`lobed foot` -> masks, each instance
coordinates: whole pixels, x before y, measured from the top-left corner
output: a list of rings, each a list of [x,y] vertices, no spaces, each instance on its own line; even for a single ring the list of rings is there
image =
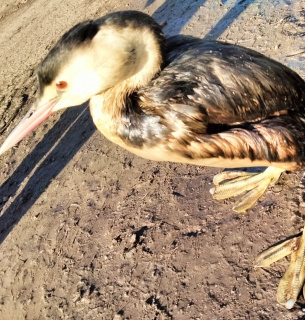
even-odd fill
[[[266,170],[260,173],[252,173],[241,171],[224,171],[214,177],[213,182],[216,186],[210,190],[214,199],[221,200],[241,195],[241,197],[237,200],[236,204],[233,208],[234,211],[239,212],[243,212],[251,208],[265,192],[270,185],[275,184],[284,170],[276,167],[268,167]]]
[[[305,276],[305,260],[304,262],[305,254],[305,227],[301,236],[297,236],[282,243],[268,249],[259,255],[256,262],[256,267],[266,267],[284,257],[291,254],[291,259],[290,264],[284,275],[280,281],[277,292],[277,300],[280,304],[285,305],[286,308],[291,309],[295,303],[300,292],[303,286],[303,296],[305,296],[305,288],[304,284]]]

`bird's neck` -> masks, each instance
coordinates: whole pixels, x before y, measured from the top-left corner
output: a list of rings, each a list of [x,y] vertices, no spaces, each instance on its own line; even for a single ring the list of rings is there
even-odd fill
[[[99,130],[107,136],[107,131],[114,133],[121,122],[124,111],[129,96],[140,88],[146,86],[160,71],[163,63],[164,39],[162,35],[157,35],[148,28],[145,29],[140,32],[132,28],[125,28],[123,37],[129,39],[129,45],[132,49],[132,54],[129,59],[125,61],[122,68],[129,68],[131,75],[127,78],[119,82],[110,88],[91,98],[90,103],[90,108],[92,115],[94,121]]]
[[[150,28],[146,27],[140,30],[139,29],[132,27],[122,29],[121,33],[124,32],[124,36],[128,39],[128,51],[129,53],[127,61],[123,62],[123,69],[129,69],[130,76],[117,84],[109,94],[118,95],[113,91],[129,94],[139,88],[147,85],[151,80],[161,69],[164,59],[164,44],[165,40],[162,34],[157,33]]]
[[[120,130],[130,130],[130,124],[129,119],[125,117],[127,108],[128,101],[129,99],[127,95],[127,88],[115,88],[115,87],[102,94],[94,96],[90,101],[90,110],[92,117],[93,121],[100,132],[109,140],[125,148],[126,147],[125,143],[122,139],[120,132]],[[133,107],[136,108],[135,104]]]

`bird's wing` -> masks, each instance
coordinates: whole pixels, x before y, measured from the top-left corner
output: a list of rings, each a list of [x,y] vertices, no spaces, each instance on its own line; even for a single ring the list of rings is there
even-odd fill
[[[178,41],[175,47],[173,39],[169,46],[168,59],[169,63],[149,85],[138,92],[145,105],[154,108],[160,107],[164,113],[169,108],[180,109],[180,114],[193,114],[197,118],[206,123],[233,125],[248,122],[255,122],[276,115],[284,114],[294,111],[305,113],[303,104],[305,97],[305,83],[295,72],[279,63],[247,48],[214,41],[193,40],[191,38],[184,41]]]
[[[242,47],[216,42],[204,42],[190,38],[190,42],[182,40],[176,47],[171,44],[168,56],[168,64],[154,80],[147,86],[139,90],[137,94],[138,99],[144,113],[148,115],[154,115],[158,117],[159,128],[165,128],[161,136],[167,148],[186,157],[195,159],[208,158],[227,158],[232,159],[241,158],[253,161],[258,159],[270,162],[298,161],[297,150],[303,150],[298,144],[298,130],[291,130],[295,125],[294,114],[305,114],[303,103],[305,99],[305,83],[295,72],[277,62],[251,50]]]

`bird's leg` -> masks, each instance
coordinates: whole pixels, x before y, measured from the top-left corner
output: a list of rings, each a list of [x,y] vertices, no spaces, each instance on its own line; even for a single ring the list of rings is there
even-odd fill
[[[297,236],[280,244],[270,248],[265,251],[258,256],[256,263],[256,267],[266,267],[278,260],[290,254],[291,254],[291,259],[290,264],[284,275],[280,281],[277,292],[277,301],[281,304],[286,306],[286,308],[291,309],[296,301],[299,294],[303,285],[303,296],[305,296],[305,286],[304,286],[305,274],[305,227],[301,236]]]
[[[260,173],[253,173],[241,171],[224,171],[214,177],[213,182],[216,187],[210,190],[214,199],[219,200],[226,199],[235,196],[242,195],[237,201],[235,206],[233,208],[234,211],[239,212],[243,212],[252,207],[265,192],[270,184],[275,184],[284,170],[276,167],[268,167],[266,170]]]
[[[290,264],[279,284],[277,294],[277,300],[280,304],[285,305],[288,309],[292,308],[304,284],[305,278],[305,227],[301,236],[297,236],[285,241],[280,244],[270,248],[259,255],[256,262],[256,267],[266,267],[284,257],[290,254],[291,258]],[[268,167],[264,172],[258,173],[252,173],[237,171],[225,171],[215,176],[213,181],[216,187],[212,189],[213,197],[218,200],[225,199],[243,194],[233,209],[238,212],[242,212],[252,207],[256,202],[264,193],[270,184],[274,184],[279,178],[281,173],[285,170],[273,167]],[[303,288],[303,294],[305,297],[305,285]]]

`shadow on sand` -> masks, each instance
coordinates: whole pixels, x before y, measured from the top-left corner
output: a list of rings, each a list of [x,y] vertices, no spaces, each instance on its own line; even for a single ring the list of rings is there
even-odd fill
[[[51,130],[46,134],[29,155],[27,155],[12,175],[4,182],[0,188],[0,195],[14,195],[17,191],[20,185],[35,168],[35,170],[29,180],[18,195],[4,212],[0,218],[0,243],[2,243],[14,227],[21,219],[46,189],[54,178],[62,171],[73,157],[89,139],[96,130],[91,118],[89,110],[83,106],[67,109]],[[217,39],[226,29],[254,0],[239,0],[226,14],[205,37],[209,39]],[[181,20],[181,29],[198,9],[206,0],[194,2],[189,12],[186,12]],[[164,10],[168,7],[178,2],[176,1],[168,0],[152,15],[157,19],[160,12],[164,17]],[[149,0],[148,4],[154,2]],[[47,155],[43,161],[41,159]]]

